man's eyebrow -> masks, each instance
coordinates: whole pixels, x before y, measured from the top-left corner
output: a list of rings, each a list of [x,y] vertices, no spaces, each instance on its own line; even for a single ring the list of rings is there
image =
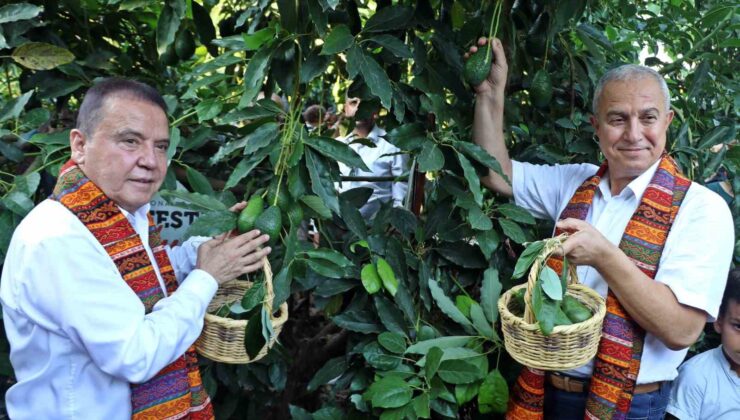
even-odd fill
[[[609,116],[625,116],[628,114],[624,111],[614,110],[609,110],[611,111],[607,111],[606,115]]]
[[[144,138],[144,136],[141,132],[129,128],[125,128],[115,133],[116,138],[117,137],[127,137],[132,136],[140,138]]]
[[[659,114],[660,114],[660,112],[658,108],[654,107],[650,107],[642,110],[640,110],[640,114],[644,114],[653,112]]]

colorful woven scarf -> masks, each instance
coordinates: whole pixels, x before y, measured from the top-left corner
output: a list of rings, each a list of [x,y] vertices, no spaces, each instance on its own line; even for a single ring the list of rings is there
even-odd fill
[[[164,295],[154,269],[140,238],[118,206],[101,191],[94,183],[89,180],[74,162],[69,161],[62,168],[52,197],[74,213],[105,249],[117,267],[123,279],[144,304],[145,313],[150,313],[153,307]],[[202,384],[194,349],[192,345],[185,354],[163,369],[147,382],[139,384],[131,384],[132,406],[132,419],[214,419],[211,401]],[[149,214],[149,244],[166,287],[168,294],[175,293],[178,284],[164,246]]]
[[[585,419],[625,419],[630,409],[634,389],[640,366],[645,332],[626,312],[610,289],[606,301],[607,309],[586,404]],[[618,247],[652,280],[657,271],[661,254],[671,226],[691,182],[681,173],[676,164],[669,156],[664,155],[626,229]],[[545,371],[525,367],[513,387],[506,419],[543,419]],[[599,184],[608,167],[606,161],[593,177],[586,180],[576,191],[561,215],[559,219],[574,218],[585,220]],[[557,270],[563,268],[559,262],[547,262]],[[555,235],[562,233],[556,229]]]

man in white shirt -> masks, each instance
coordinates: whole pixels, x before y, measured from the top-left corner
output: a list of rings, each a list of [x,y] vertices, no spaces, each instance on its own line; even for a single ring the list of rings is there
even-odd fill
[[[163,415],[213,417],[210,401],[201,384],[196,359],[190,348],[200,333],[206,308],[221,283],[259,269],[270,248],[259,247],[269,239],[255,230],[236,237],[194,238],[175,248],[164,247],[148,215],[149,203],[166,175],[169,131],[165,102],[156,90],[142,83],[120,79],[105,79],[90,89],[81,105],[76,128],[70,132],[71,160],[62,169],[54,194],[31,211],[15,231],[4,263],[0,292],[5,327],[11,348],[10,358],[18,381],[6,394],[8,413],[12,419],[65,418],[91,418],[124,419]]]
[[[594,98],[592,122],[603,154],[608,162],[600,168],[592,164],[546,166],[516,162],[509,158],[503,135],[503,113],[507,66],[503,45],[496,39],[492,41],[494,59],[488,78],[475,88],[476,100],[473,139],[499,161],[511,184],[492,171],[482,180],[489,189],[508,197],[538,217],[557,221],[556,230],[571,233],[562,250],[570,262],[577,264],[580,281],[618,304],[623,318],[630,322],[630,337],[638,337],[645,346],[633,346],[632,339],[621,341],[622,330],[606,331],[602,337],[602,348],[608,350],[615,342],[630,350],[620,377],[609,383],[601,378],[616,373],[603,362],[610,358],[599,354],[593,362],[568,372],[545,375],[544,397],[529,399],[517,383],[509,403],[509,418],[522,418],[533,415],[564,419],[590,417],[609,418],[617,412],[632,418],[663,418],[671,383],[690,345],[696,340],[707,321],[716,317],[734,245],[733,224],[729,210],[720,197],[700,185],[686,181],[670,158],[664,157],[667,131],[673,116],[668,89],[659,73],[641,66],[623,66],[607,73],[598,84]],[[668,230],[658,232],[659,264],[647,267],[624,247],[629,226],[635,226],[635,217],[651,205],[643,194],[648,191],[674,198],[667,203],[667,211],[678,209],[666,222]],[[581,219],[569,215],[577,213],[579,202],[575,194],[584,192],[590,179],[594,182]],[[668,178],[678,189],[663,191],[657,186]],[[615,396],[613,400],[599,393],[605,390]],[[604,325],[615,325],[608,314]],[[530,370],[532,378],[545,372]],[[686,185],[679,195],[678,185]]]
[[[350,168],[339,162],[340,171],[343,176],[362,177],[400,177],[408,168],[408,156],[395,146],[384,139],[386,131],[375,124],[375,115],[369,118],[356,120],[354,129],[350,134],[338,139],[356,151],[370,171],[365,171],[359,168]],[[408,189],[408,184],[404,181],[395,181],[390,180],[360,180],[344,181],[338,184],[339,192],[361,187],[368,187],[373,189],[373,193],[366,204],[360,208],[361,214],[368,220],[374,217],[382,203],[391,201],[394,207],[402,206]],[[359,97],[347,97],[344,109],[344,116],[348,118],[354,118],[361,101]],[[361,138],[366,138],[374,145],[371,146],[355,140]]]

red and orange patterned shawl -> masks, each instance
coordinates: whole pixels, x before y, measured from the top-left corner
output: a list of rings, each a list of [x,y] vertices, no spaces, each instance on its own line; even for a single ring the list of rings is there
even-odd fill
[[[157,302],[164,297],[154,269],[140,238],[118,206],[101,191],[94,183],[89,180],[74,162],[69,161],[62,168],[52,197],[74,213],[105,249],[117,267],[122,278],[144,304],[145,313],[149,313]],[[163,369],[146,383],[131,385],[132,402],[132,418],[137,419],[215,419],[210,399],[203,386],[193,345],[185,354]],[[149,214],[149,244],[169,295],[175,292],[178,284],[164,246]]]
[[[645,332],[626,312],[610,289],[606,299],[607,309],[586,405],[585,419],[625,419],[630,408],[634,389],[639,370]],[[676,163],[668,155],[664,155],[624,232],[619,247],[651,280],[657,273],[659,261],[670,229],[691,182],[680,171]],[[513,388],[506,419],[543,419],[545,371],[524,367]],[[601,179],[608,167],[605,161],[596,174],[585,181],[576,191],[561,215],[559,219],[574,218],[585,220]],[[560,273],[563,263],[552,259],[547,263]],[[555,235],[562,233],[556,230]]]

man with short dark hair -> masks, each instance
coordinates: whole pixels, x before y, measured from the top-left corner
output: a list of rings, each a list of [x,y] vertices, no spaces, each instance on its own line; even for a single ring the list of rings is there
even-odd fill
[[[501,41],[491,39],[494,58],[488,78],[477,86],[473,135],[475,141],[499,161],[511,184],[491,170],[482,182],[494,191],[510,198],[537,217],[556,221],[555,233],[570,233],[561,253],[578,266],[579,281],[606,297],[607,311],[598,353],[589,364],[564,372],[547,373],[526,367],[513,387],[507,419],[556,418],[561,419],[604,418],[663,418],[671,383],[690,345],[696,340],[707,321],[716,317],[734,245],[733,222],[729,209],[719,196],[686,178],[666,151],[666,135],[674,114],[670,107],[670,95],[662,75],[644,66],[624,65],[607,72],[596,87],[591,120],[605,160],[602,164],[536,165],[510,160],[503,136],[503,117],[507,64]],[[485,45],[486,39],[479,39],[478,46]]]
[[[14,232],[3,269],[0,291],[4,322],[11,349],[10,358],[18,380],[6,394],[8,414],[14,419],[60,418],[79,419],[178,418],[211,419],[214,413],[202,383],[192,345],[200,333],[206,308],[221,283],[259,269],[270,248],[259,248],[268,238],[255,230],[235,237],[193,238],[175,249],[164,246],[148,212],[150,198],[158,190],[166,174],[169,130],[165,104],[157,91],[142,83],[121,79],[107,79],[90,88],[81,106],[76,129],[70,132],[71,160],[62,167],[53,195],[31,211]]]

